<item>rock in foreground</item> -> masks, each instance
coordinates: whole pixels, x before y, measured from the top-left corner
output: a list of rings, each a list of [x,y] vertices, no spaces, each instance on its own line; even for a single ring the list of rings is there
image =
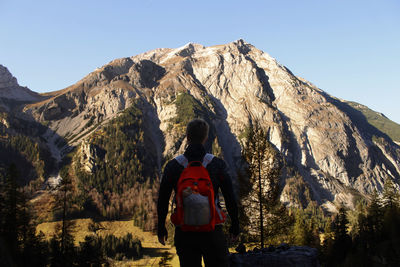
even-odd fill
[[[271,246],[262,250],[256,249],[243,254],[237,253],[230,255],[230,266],[235,267],[244,267],[248,266],[255,267],[259,266],[280,267],[319,267],[318,254],[317,249],[308,247],[292,246],[285,245],[281,245],[277,247]]]

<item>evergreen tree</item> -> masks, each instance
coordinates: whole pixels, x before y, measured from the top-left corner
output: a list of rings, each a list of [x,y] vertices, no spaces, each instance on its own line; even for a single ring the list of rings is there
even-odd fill
[[[18,217],[18,237],[20,245],[19,251],[20,255],[19,254],[20,261],[22,266],[42,266],[46,265],[47,261],[47,242],[45,241],[43,233],[36,235],[36,225],[33,221],[33,217],[31,213],[31,209],[25,194],[21,193],[19,201],[20,201],[20,205],[18,211],[19,216]]]
[[[385,257],[390,264],[397,265],[400,261],[400,228],[399,230],[400,221],[399,193],[394,184],[389,177],[385,182],[383,193],[383,210],[384,214],[383,219],[382,232],[380,248],[384,252]]]
[[[312,220],[308,220],[308,224],[302,209],[301,211],[300,209],[296,211],[295,216],[295,222],[293,227],[294,243],[295,244],[301,246],[309,245],[312,243],[311,238],[313,234],[312,229],[313,231],[313,225]]]
[[[398,207],[399,205],[399,201],[400,197],[398,191],[393,182],[390,178],[387,178],[385,181],[383,192],[383,204],[385,208],[393,209]]]
[[[365,199],[361,199],[356,202],[355,210],[349,210],[347,213],[348,218],[349,222],[349,234],[354,238],[358,233],[360,226],[359,227],[360,217],[366,214],[367,212],[367,207],[368,203]]]
[[[103,248],[102,242],[101,238],[99,238],[95,236],[86,236],[85,241],[80,243],[79,255],[78,258],[78,265],[81,266],[102,266],[102,264],[106,263],[105,252]]]
[[[56,235],[54,235],[50,240],[49,244],[50,256],[50,266],[54,267],[59,266],[65,266],[64,263],[64,259],[63,255],[61,251],[60,243]]]
[[[353,235],[353,248],[348,254],[345,262],[346,266],[397,266],[400,261],[400,232],[397,227],[400,223],[400,214],[397,202],[397,194],[392,181],[388,180],[385,184],[382,200],[376,191],[373,194],[370,202],[367,208],[366,212],[361,212],[358,217],[357,230]]]
[[[343,206],[339,208],[339,212],[334,222],[334,237],[336,241],[342,244],[346,243],[350,238],[350,237],[348,233],[348,226],[349,222],[347,218],[346,210]]]
[[[5,198],[5,206],[3,222],[3,232],[4,240],[7,245],[11,258],[16,259],[18,248],[19,246],[18,242],[17,221],[17,200],[18,196],[17,183],[18,172],[16,168],[15,164],[11,164],[7,171],[6,178],[4,186]]]
[[[352,247],[352,241],[348,233],[348,226],[349,222],[347,218],[347,212],[343,205],[339,210],[339,212],[336,216],[333,223],[333,239],[332,246],[330,250],[328,265],[331,266],[336,266],[343,262],[346,258],[348,253]]]
[[[45,236],[42,231],[39,234],[34,237],[36,238],[31,239],[29,245],[30,249],[24,252],[25,254],[23,258],[24,258],[25,262],[24,266],[47,266],[48,262],[49,254],[49,244],[47,240],[46,242]]]
[[[61,177],[61,181],[57,188],[57,192],[55,202],[55,206],[57,210],[61,212],[61,222],[55,225],[55,235],[52,241],[53,260],[56,264],[61,263],[61,266],[72,266],[75,258],[75,254],[74,239],[72,234],[75,227],[75,223],[69,219],[69,214],[73,187],[71,178],[69,174],[69,168],[63,168],[60,172]]]
[[[31,209],[28,200],[24,191],[17,186],[18,172],[15,165],[11,164],[4,178],[0,182],[1,186],[0,195],[3,200],[1,207],[0,238],[1,261],[11,266],[43,266],[47,264],[46,249],[46,243],[41,235],[36,236],[36,226],[32,218]]]
[[[239,175],[241,203],[241,214],[244,218],[242,222],[246,222],[243,228],[248,230],[251,235],[259,236],[261,248],[263,248],[266,239],[272,240],[277,236],[286,233],[291,224],[291,218],[288,214],[285,206],[280,203],[279,197],[280,193],[279,182],[280,173],[282,166],[282,161],[278,151],[273,146],[269,141],[269,133],[257,122],[248,130],[243,149],[242,156],[246,164],[245,169]]]
[[[156,187],[158,183],[156,165],[156,160],[149,151],[152,147],[147,139],[141,108],[143,104],[139,99],[118,116],[103,126],[89,137],[87,142],[95,160],[92,168],[88,171],[82,164],[85,160],[86,155],[77,152],[74,159],[75,165],[74,171],[76,175],[79,189],[84,192],[81,203],[81,208],[89,208],[100,215],[109,219],[126,219],[133,216],[136,224],[146,230],[153,230],[156,226],[156,220],[154,220],[156,213],[156,202],[152,199],[154,191],[152,187]]]
[[[374,190],[370,204],[367,210],[367,215],[363,224],[362,228],[362,232],[365,236],[366,242],[368,249],[374,248],[379,240],[381,239],[381,235],[383,224],[383,207],[382,202],[377,192]]]
[[[326,221],[324,229],[324,233],[323,238],[324,236],[323,243],[321,248],[322,254],[322,258],[324,262],[327,262],[330,257],[332,251],[333,243],[333,232],[332,225],[333,223],[331,217],[328,217],[327,221]]]
[[[302,246],[308,246],[316,248],[320,248],[320,243],[318,223],[318,219],[317,210],[313,210],[313,207],[309,207],[304,210],[299,208],[295,210],[294,215],[295,218],[292,233],[291,240],[294,244]]]

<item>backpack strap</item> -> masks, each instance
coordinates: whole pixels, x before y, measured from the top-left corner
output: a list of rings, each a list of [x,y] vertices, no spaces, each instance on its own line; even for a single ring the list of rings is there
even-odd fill
[[[183,155],[180,155],[175,158],[179,164],[183,166],[185,168],[187,167],[189,163],[186,157],[182,154]],[[204,157],[202,163],[202,165],[206,168],[209,163],[211,162],[214,157],[214,155],[207,153]]]
[[[178,156],[174,159],[178,161],[177,162],[185,168],[187,167],[188,163],[188,161],[186,157],[183,154]]]
[[[206,168],[209,163],[211,162],[214,157],[214,155],[212,154],[207,153],[204,157],[203,160],[202,165]]]

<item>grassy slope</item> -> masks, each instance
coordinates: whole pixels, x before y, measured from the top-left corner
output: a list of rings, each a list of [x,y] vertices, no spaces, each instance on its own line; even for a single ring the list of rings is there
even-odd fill
[[[354,108],[358,110],[365,116],[367,120],[371,125],[375,127],[382,132],[386,134],[394,141],[398,143],[400,143],[400,125],[392,121],[386,117],[382,114],[374,111],[365,106],[355,102],[345,102]]]
[[[172,260],[169,264],[173,266],[179,266],[179,261],[174,247],[169,245],[163,246],[158,243],[157,236],[149,232],[144,232],[133,225],[133,221],[105,221],[100,223],[104,229],[98,231],[99,235],[103,236],[108,234],[112,234],[118,237],[122,237],[129,233],[140,239],[143,247],[143,253],[144,255],[142,259],[135,261],[113,262],[113,266],[157,266],[162,256],[162,253],[166,251],[174,256]],[[92,234],[88,229],[88,226],[92,219],[79,219],[74,221],[76,222],[76,231],[74,234],[76,245],[84,241],[84,236]],[[47,238],[51,238],[54,232],[54,227],[57,222],[49,222],[38,225],[37,232],[41,231],[45,234]]]

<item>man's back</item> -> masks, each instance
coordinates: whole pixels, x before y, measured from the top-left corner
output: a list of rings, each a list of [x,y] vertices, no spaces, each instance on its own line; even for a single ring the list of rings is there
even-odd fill
[[[226,163],[221,159],[215,156],[207,166],[207,171],[208,171],[214,188],[215,198],[218,198],[218,193],[220,188],[223,195],[229,215],[237,218],[237,207],[232,185],[231,179],[227,171]],[[159,194],[158,209],[159,218],[160,220],[160,215],[167,214],[168,210],[168,205],[172,190],[176,190],[178,180],[184,168],[175,158],[167,163],[162,177]],[[195,144],[193,145],[189,145],[184,154],[188,161],[188,162],[197,161],[201,162],[206,154],[204,147],[200,144]]]
[[[206,266],[228,266],[228,250],[226,240],[222,229],[222,225],[216,225],[214,230],[205,232],[185,231],[178,226],[175,227],[175,234],[174,241],[181,266],[187,266],[192,267],[201,266],[201,259],[203,256]],[[221,159],[214,157],[206,168],[210,177],[215,193],[214,200],[217,200],[219,189],[222,192],[229,215],[231,219],[232,225],[230,229],[231,234],[236,237],[239,233],[238,211],[230,177],[228,173],[225,162]],[[158,239],[161,244],[165,244],[168,234],[165,226],[165,222],[168,211],[169,202],[172,191],[177,191],[178,180],[184,168],[175,158],[167,163],[162,177],[157,205],[158,217]],[[207,139],[209,131],[209,126],[203,119],[194,119],[187,125],[186,136],[189,145],[184,153],[184,157],[189,162],[198,161],[202,162],[206,152],[203,146]]]
[[[195,260],[187,262],[189,267],[198,262],[198,257],[204,256],[205,262],[212,266],[216,264],[223,266],[227,261],[227,247],[221,225],[217,225],[214,231],[206,233],[189,232],[185,232],[176,226],[175,237],[175,244],[181,262],[181,266],[185,266],[184,262],[189,258]],[[226,163],[220,158],[214,157],[206,167],[214,187],[215,197],[218,201],[218,191],[221,190],[232,222],[231,233],[236,236],[239,232],[238,214],[236,202],[232,186],[232,182],[227,171]],[[172,190],[176,191],[179,178],[184,168],[175,158],[166,164],[161,182],[158,203],[159,235],[163,233],[165,226],[165,219],[168,212],[168,205]],[[202,162],[206,152],[202,144],[190,144],[184,154],[188,162],[197,161]]]

